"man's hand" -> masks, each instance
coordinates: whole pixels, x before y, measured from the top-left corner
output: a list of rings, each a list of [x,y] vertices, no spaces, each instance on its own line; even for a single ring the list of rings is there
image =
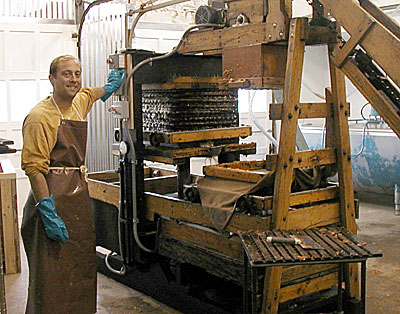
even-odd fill
[[[41,217],[42,221],[44,225],[46,236],[51,239],[59,242],[66,243],[67,239],[69,239],[69,235],[65,225],[63,221],[57,214],[54,199],[52,194],[49,197],[41,199],[41,200],[36,206],[37,210],[39,210]]]
[[[117,69],[113,69],[108,76],[107,80],[107,84],[103,86],[104,92],[105,90],[105,95],[100,99],[105,102],[115,91],[117,91],[123,82],[125,78],[126,74],[123,70]]]

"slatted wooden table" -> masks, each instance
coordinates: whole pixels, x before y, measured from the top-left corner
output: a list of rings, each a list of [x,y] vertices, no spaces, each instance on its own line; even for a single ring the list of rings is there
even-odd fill
[[[246,314],[248,310],[248,266],[250,266],[251,296],[251,309],[252,313],[256,313],[256,279],[254,275],[254,268],[259,267],[289,266],[300,265],[319,264],[338,263],[339,267],[338,280],[338,295],[337,304],[339,314],[342,310],[342,295],[343,265],[346,263],[361,263],[361,307],[365,313],[366,279],[366,259],[374,257],[381,257],[382,254],[355,236],[344,228],[338,227],[323,227],[316,229],[297,230],[253,231],[241,233],[240,236],[245,253],[244,258],[243,285],[243,310]],[[298,244],[275,243],[267,242],[267,236],[284,237],[290,237],[290,235],[301,236],[309,236],[324,249],[304,249]]]

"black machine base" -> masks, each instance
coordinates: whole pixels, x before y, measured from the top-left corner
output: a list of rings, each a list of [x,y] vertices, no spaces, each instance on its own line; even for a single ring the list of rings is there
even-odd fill
[[[234,284],[215,277],[207,273],[202,269],[189,265],[186,267],[190,272],[190,276],[185,276],[184,284],[179,284],[175,281],[170,279],[163,269],[162,265],[163,257],[160,257],[160,261],[149,264],[143,265],[138,264],[124,276],[117,275],[109,271],[105,265],[104,260],[105,256],[97,251],[97,268],[100,273],[138,291],[150,296],[174,309],[183,313],[200,314],[207,313],[214,314],[242,313],[242,288]],[[329,290],[295,300],[289,301],[280,305],[279,309],[279,313],[283,314],[296,313],[334,313],[336,306],[336,289],[334,288]],[[359,303],[357,301],[344,298],[344,312],[355,314],[361,313]],[[109,261],[117,268],[120,266],[120,261],[116,258],[112,256]]]

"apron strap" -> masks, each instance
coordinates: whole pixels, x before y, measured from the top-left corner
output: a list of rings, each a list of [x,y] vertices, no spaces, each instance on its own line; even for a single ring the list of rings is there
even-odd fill
[[[53,96],[51,96],[51,99],[58,111],[63,121],[64,120],[65,120],[62,113],[61,114],[61,109],[60,111],[59,107],[56,102]],[[83,121],[82,117],[77,109],[73,103],[72,106],[74,110],[77,114],[80,119],[80,121]]]
[[[73,109],[74,109],[81,121],[83,121],[82,117],[77,109],[73,103],[72,105]]]
[[[88,168],[84,165],[83,165],[79,167],[49,167],[50,172],[51,171],[55,170],[56,171],[61,171],[65,172],[69,170],[80,171],[82,175],[83,180],[87,182],[88,182]]]

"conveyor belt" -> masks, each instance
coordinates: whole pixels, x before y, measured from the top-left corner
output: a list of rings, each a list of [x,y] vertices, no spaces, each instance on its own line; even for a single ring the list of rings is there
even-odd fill
[[[383,255],[343,228],[324,227],[319,229],[266,231],[260,232],[256,231],[252,231],[240,234],[244,248],[247,254],[250,263],[252,267],[257,267],[289,264],[302,262],[307,263],[313,262],[320,263],[347,261],[365,259],[373,257],[380,257]],[[267,242],[267,236],[288,237],[291,235],[302,236],[308,236],[325,249],[303,249],[299,244],[273,243]]]

